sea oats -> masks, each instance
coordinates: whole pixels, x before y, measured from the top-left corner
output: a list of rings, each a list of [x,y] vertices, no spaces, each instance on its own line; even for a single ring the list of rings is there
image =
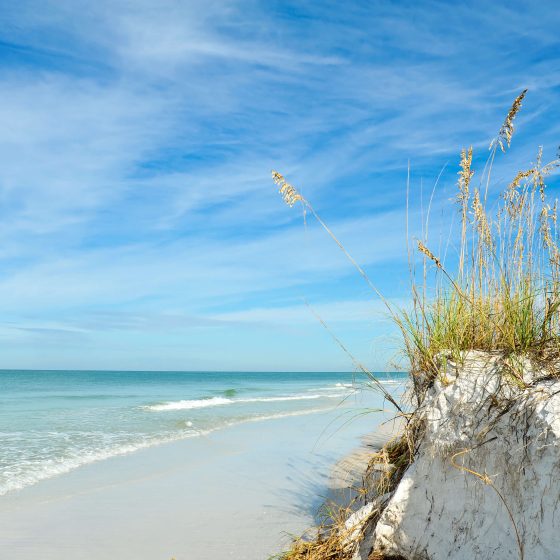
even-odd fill
[[[540,224],[540,232],[543,244],[545,248],[549,248],[553,246],[553,242],[551,234],[550,219],[551,219],[550,212],[550,207],[547,205],[543,205],[540,214],[539,218]]]
[[[464,249],[466,238],[466,231],[468,207],[469,195],[470,197],[469,186],[474,172],[471,168],[472,164],[472,146],[467,150],[463,148],[461,152],[461,156],[460,165],[461,169],[458,173],[459,177],[458,184],[459,191],[457,199],[461,207],[461,221],[462,225],[461,242],[461,247],[459,267],[460,274],[464,268],[464,259],[465,253]]]
[[[535,169],[531,168],[531,169],[523,171],[519,171],[516,175],[511,183],[509,184],[508,189],[509,191],[513,191],[517,189],[520,185],[522,180],[530,177],[535,173]]]
[[[460,165],[461,169],[458,173],[459,177],[458,185],[459,191],[458,199],[463,202],[469,199],[469,185],[475,171],[471,170],[473,150],[471,145],[468,151],[462,148]]]
[[[437,268],[442,269],[443,267],[441,261],[421,242],[423,241],[418,240],[417,243],[419,251],[425,255],[436,264]]]
[[[410,365],[411,389],[410,394],[417,406],[423,403],[430,388],[437,379],[443,388],[459,379],[453,374],[473,350],[497,357],[502,382],[526,389],[526,381],[509,361],[519,356],[530,361],[534,371],[560,380],[560,250],[557,223],[558,204],[548,205],[545,179],[560,163],[560,157],[543,166],[543,150],[539,149],[535,163],[531,168],[517,172],[501,197],[490,189],[492,166],[498,145],[504,152],[510,146],[516,117],[527,90],[515,99],[493,144],[494,149],[482,173],[481,183],[487,188],[473,188],[472,147],[461,151],[457,199],[461,213],[461,237],[458,247],[459,259],[449,258],[454,268],[450,269],[428,248],[427,233],[417,244],[424,266],[416,267],[410,251],[411,305],[406,309],[394,311],[392,303],[386,304],[403,336],[404,353]],[[379,466],[396,466],[375,490],[379,496],[395,490],[403,473],[412,461],[424,428],[424,420],[413,413],[404,415],[408,424],[397,446],[387,445],[376,455]],[[322,560],[328,556],[345,560],[351,557],[332,547],[324,548],[325,539],[338,535],[338,528],[322,533],[310,543],[300,541],[296,547],[296,554],[284,556],[282,560]],[[486,472],[455,461],[470,451],[465,449],[451,456],[452,465],[474,476],[497,491]],[[366,276],[305,199],[302,203],[308,207],[366,280]],[[503,499],[516,533],[521,560],[524,553],[515,523],[506,503]],[[457,231],[451,223],[448,245],[455,245]],[[500,402],[491,394],[491,408],[511,405]],[[282,188],[286,182],[280,174],[272,174]],[[480,442],[487,435],[482,428]],[[436,264],[428,267],[427,259]]]
[[[479,234],[479,238],[483,241],[486,246],[491,247],[493,243],[492,236],[485,210],[480,199],[480,194],[478,190],[475,190],[473,201],[473,213]]]
[[[299,193],[291,184],[287,182],[283,176],[279,173],[273,170],[272,175],[273,180],[279,187],[279,191],[284,201],[288,206],[293,207],[296,202],[300,201],[304,201],[303,197]]]
[[[514,101],[498,134],[497,138],[493,140],[490,146],[491,148],[496,144],[498,144],[503,152],[505,152],[504,142],[509,149],[512,137],[515,129],[514,126],[514,119],[521,108],[522,102],[528,90],[524,89],[518,97]]]

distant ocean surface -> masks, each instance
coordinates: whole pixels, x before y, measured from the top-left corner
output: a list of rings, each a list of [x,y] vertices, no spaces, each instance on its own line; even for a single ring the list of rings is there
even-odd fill
[[[244,422],[256,422],[296,415],[312,414],[339,406],[348,406],[358,393],[368,395],[368,406],[382,406],[382,400],[377,394],[360,390],[366,379],[350,373],[199,372],[63,371],[6,371],[0,371],[0,496],[36,483],[43,479],[68,472],[82,465],[163,443],[202,435]],[[393,392],[405,385],[406,373],[377,373],[377,377]]]

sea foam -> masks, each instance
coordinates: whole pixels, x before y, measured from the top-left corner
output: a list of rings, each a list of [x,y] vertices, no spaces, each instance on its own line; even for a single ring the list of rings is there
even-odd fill
[[[182,410],[202,408],[218,406],[229,404],[235,401],[231,399],[220,397],[214,397],[212,398],[174,401],[143,407],[147,410],[156,411],[167,411]]]
[[[346,394],[338,393],[336,394],[311,394],[293,395],[273,397],[263,397],[231,399],[220,397],[205,398],[190,400],[186,400],[172,401],[143,407],[147,410],[156,412],[185,410],[245,403],[266,403],[290,401],[312,400],[328,398],[342,398]]]

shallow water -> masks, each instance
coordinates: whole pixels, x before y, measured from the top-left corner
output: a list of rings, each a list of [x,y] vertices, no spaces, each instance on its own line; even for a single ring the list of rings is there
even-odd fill
[[[355,408],[355,395],[360,394],[360,407],[383,407],[382,398],[376,393],[358,391],[365,380],[350,373],[202,372],[44,371],[0,371],[0,495],[34,484],[43,479],[69,472],[80,466],[169,441],[196,437],[237,424],[318,413],[339,406],[342,414]],[[394,373],[375,374],[393,391],[401,386],[406,374]]]

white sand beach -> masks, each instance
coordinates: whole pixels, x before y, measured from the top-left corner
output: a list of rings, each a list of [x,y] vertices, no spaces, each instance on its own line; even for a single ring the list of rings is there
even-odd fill
[[[4,496],[0,500],[0,557],[12,560],[95,560],[107,559],[132,560],[213,560],[231,558],[247,560],[261,560],[281,551],[291,538],[287,534],[299,534],[312,524],[322,496],[328,495],[329,476],[337,461],[357,447],[361,436],[372,431],[383,418],[379,412],[360,417],[348,423],[335,408],[331,411],[239,425],[205,436],[162,445],[82,467],[72,472]]]

